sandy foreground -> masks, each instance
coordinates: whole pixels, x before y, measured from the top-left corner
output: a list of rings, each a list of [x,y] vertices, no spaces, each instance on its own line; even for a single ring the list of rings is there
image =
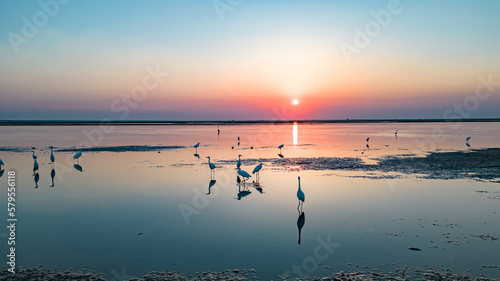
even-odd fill
[[[393,272],[385,273],[380,273],[376,268],[369,271],[341,272],[334,273],[330,276],[320,277],[300,278],[288,276],[277,276],[275,280],[340,280],[344,281],[351,280],[435,280],[498,280],[481,277],[476,277],[465,274],[463,275],[454,273],[448,269],[439,269],[436,267],[420,268],[400,267]],[[114,278],[108,279],[102,274],[86,273],[82,271],[74,271],[70,270],[60,271],[54,271],[46,269],[42,267],[22,268],[17,270],[15,274],[9,273],[5,267],[0,267],[0,280],[52,280],[56,281],[63,280],[90,280],[94,281],[109,280],[117,280]],[[140,278],[125,279],[119,280],[138,281],[182,280],[260,280],[256,271],[252,269],[229,269],[222,272],[206,272],[187,275],[182,273],[174,272],[152,272]],[[500,266],[491,266],[499,270],[500,275]]]

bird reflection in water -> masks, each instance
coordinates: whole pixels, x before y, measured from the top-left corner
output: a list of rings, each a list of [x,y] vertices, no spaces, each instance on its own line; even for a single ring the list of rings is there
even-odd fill
[[[245,181],[242,181],[240,177],[238,175],[237,177],[238,191],[237,198],[235,199],[240,200],[244,197],[250,194],[251,193],[246,186],[246,185]],[[241,188],[241,183],[243,182],[243,188]]]
[[[34,176],[36,172],[37,173],[39,169],[39,163],[38,163],[36,158],[34,158],[33,174]],[[35,157],[37,156],[35,155],[34,155]]]
[[[215,185],[216,181],[217,180],[212,179],[209,183],[208,189],[208,193],[205,195],[210,195],[211,193],[211,188]]]
[[[37,171],[36,174],[34,176],[35,187],[33,188],[38,188],[39,174]]]
[[[260,187],[260,183],[253,182],[253,186],[256,190],[262,194],[263,192],[263,190],[261,186]]]
[[[83,170],[82,166],[81,166],[78,164],[74,164],[74,167],[77,171],[82,172],[83,172]]]
[[[54,187],[54,180],[56,173],[54,167],[51,172],[51,177],[52,185],[49,187]]]
[[[237,200],[241,200],[244,197],[249,195],[250,193],[251,195],[251,190],[250,192],[248,188],[247,188],[245,183],[243,183],[243,188],[242,188],[240,183],[239,186],[237,197]]]
[[[299,211],[299,216],[297,220],[297,225],[299,237],[298,242],[299,246],[301,243],[301,231],[305,223],[305,212],[301,211]]]
[[[195,152],[194,157],[195,157],[199,159],[200,159],[200,155],[196,153]]]

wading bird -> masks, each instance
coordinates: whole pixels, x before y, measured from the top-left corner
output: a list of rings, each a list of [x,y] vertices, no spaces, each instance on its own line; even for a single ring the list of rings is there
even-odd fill
[[[50,159],[53,164],[55,161],[55,157],[53,153],[53,148],[54,147],[50,146],[51,152]]]
[[[37,158],[37,154],[36,156],[34,151],[31,152],[33,153],[32,156],[35,161]]]
[[[396,137],[398,133],[398,130],[396,130],[395,133]]]
[[[241,164],[241,155],[242,154],[238,155],[238,159],[239,158],[237,162],[237,168],[240,168]]]
[[[242,175],[243,181],[244,182],[252,176],[247,172],[243,170],[240,169],[242,168],[238,168],[238,173],[241,177]]]
[[[78,165],[79,163],[79,159],[82,155],[82,151],[80,151],[76,153],[73,158],[76,159],[78,159]]]
[[[282,149],[284,146],[284,144],[279,145],[278,147],[280,150],[280,155],[282,153]]]
[[[468,141],[472,138],[470,136],[466,138],[466,142],[470,142]]]
[[[197,152],[197,148],[199,147],[200,143],[199,141],[198,143],[194,145],[195,150],[196,148],[196,154]]]
[[[262,168],[263,164],[261,163],[255,167],[252,173],[252,174],[256,174],[256,183],[258,183],[260,179],[260,171]]]
[[[34,162],[33,170],[34,174],[39,168],[39,165],[37,161],[37,159],[35,159]]]
[[[209,167],[211,170],[211,178],[213,178],[214,170],[216,168],[215,164],[211,163],[210,160],[210,156],[205,157],[208,158],[208,163]]]
[[[297,209],[302,206],[305,200],[305,195],[303,191],[301,189],[300,175],[298,178],[298,186],[297,197],[299,201],[299,207],[298,205]]]

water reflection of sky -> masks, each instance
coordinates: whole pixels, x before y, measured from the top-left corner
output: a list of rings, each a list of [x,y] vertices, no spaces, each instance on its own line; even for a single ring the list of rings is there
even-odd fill
[[[71,153],[58,153],[57,148],[73,146],[82,127],[63,127],[60,139],[55,137],[57,127],[49,127],[45,133],[37,127],[3,128],[11,134],[0,136],[0,146],[36,146],[40,165],[38,187],[34,189],[33,162],[31,152],[0,152],[7,169],[15,168],[18,175],[19,259],[23,266],[45,265],[50,268],[97,266],[97,270],[106,274],[125,267],[129,275],[141,276],[151,270],[174,270],[193,272],[231,268],[255,268],[263,279],[274,278],[311,256],[318,245],[318,238],[325,239],[329,236],[339,247],[313,274],[319,276],[349,268],[348,263],[370,266],[395,263],[419,266],[426,264],[442,264],[459,272],[469,268],[478,269],[499,259],[498,252],[491,249],[499,244],[472,237],[485,233],[499,236],[498,215],[498,201],[481,195],[476,190],[498,190],[498,184],[473,182],[462,180],[419,180],[411,178],[394,185],[390,181],[341,176],[346,172],[283,170],[263,166],[259,187],[253,186],[252,179],[244,185],[250,193],[237,200],[242,188],[236,184],[236,162],[238,154],[242,154],[242,168],[250,173],[256,164],[250,165],[246,159],[277,157],[279,144],[284,143],[284,157],[345,156],[366,157],[376,155],[420,152],[414,138],[424,139],[435,128],[433,124],[316,125],[296,124],[290,126],[276,125],[221,126],[221,135],[217,137],[216,126],[142,127],[117,127],[117,131],[104,138],[103,145],[172,145],[191,146],[200,140],[199,159],[192,147],[170,150],[120,153],[112,152],[85,152],[79,163],[82,172],[75,169]],[[472,135],[471,144],[475,147],[493,146],[500,131],[489,129],[496,124],[463,124],[460,132],[441,124],[435,125],[448,133],[446,141],[435,144],[442,149],[464,149],[465,136]],[[301,230],[301,245],[298,244],[297,178],[300,174],[306,198],[303,210],[307,215]],[[49,145],[56,146],[55,180],[52,188],[52,166],[49,162]],[[211,156],[218,167],[215,172],[215,183],[211,182],[206,156]],[[197,210],[186,218],[181,211],[184,205]],[[417,253],[409,251],[408,246],[424,249]],[[365,149],[366,136],[370,136],[370,150]],[[0,178],[1,186],[6,186],[6,175]],[[6,202],[1,201],[0,208],[6,210]],[[459,244],[448,243],[443,240],[457,240]],[[241,145],[237,145],[237,136],[241,137]],[[395,129],[399,130],[397,140],[394,135]],[[450,229],[449,224],[459,225]]]

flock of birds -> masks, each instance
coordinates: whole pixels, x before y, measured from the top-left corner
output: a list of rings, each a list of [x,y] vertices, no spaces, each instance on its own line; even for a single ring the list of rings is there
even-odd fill
[[[301,188],[301,179],[298,175],[298,189],[296,194],[298,201],[297,209],[299,213],[299,216],[297,220],[297,226],[299,235],[298,244],[301,244],[301,231],[305,223],[305,213],[301,210],[305,201],[305,194]],[[246,181],[253,177],[249,173],[241,168],[241,154],[239,154],[236,164],[237,174],[237,183],[241,189],[241,182],[245,186]],[[35,153],[35,148],[33,148],[32,157],[34,161],[33,166],[33,173],[35,185],[35,188],[38,188],[39,174],[39,168],[38,157]],[[209,190],[207,194],[210,194],[210,189],[215,185],[216,181],[214,177],[216,166],[211,160],[210,156],[207,156],[208,160],[208,165],[211,172],[211,180],[209,186]],[[49,157],[52,168],[51,175],[52,183],[51,187],[54,187],[55,168],[54,170],[55,158],[53,148],[51,145],[50,148],[51,152]],[[253,169],[252,174],[256,176],[255,186],[260,186],[260,172],[264,165],[260,163]],[[79,160],[82,155],[82,151],[79,151],[73,155],[73,159],[78,161],[73,167],[80,172],[84,171],[79,164]],[[243,191],[239,190],[238,196],[238,200],[250,193],[245,187]],[[193,146],[196,151],[195,155],[199,158],[198,151],[200,145],[200,141]],[[2,159],[0,159],[0,177],[3,175],[4,171],[1,167],[5,165]],[[280,151],[279,156],[282,157],[282,149],[284,148],[284,144],[282,144],[277,147]],[[470,147],[469,141],[472,140],[470,136],[465,139],[466,146]],[[369,149],[370,136],[366,140],[366,145]],[[398,131],[396,130],[394,134],[397,138]],[[240,137],[238,137],[238,146],[240,143]],[[143,233],[139,233],[138,235],[145,234]],[[218,135],[220,131],[218,127]]]
[[[241,169],[241,156],[243,155],[238,155],[237,168],[237,182],[239,185],[242,181],[244,185],[251,177],[249,173]],[[35,184],[35,188],[38,188],[39,174],[39,167],[38,158],[33,147],[32,156],[34,161],[33,168],[33,173]],[[55,158],[53,148],[54,147],[50,146],[51,153],[50,154],[50,162],[52,165],[52,169],[51,173],[52,183],[51,187],[55,186],[54,185],[55,169],[54,170]],[[256,175],[256,180],[254,183],[258,185],[260,180],[260,172],[264,164],[260,163],[253,169],[252,174]],[[78,151],[78,152],[74,154],[73,159],[78,161],[74,166],[75,169],[81,172],[84,170],[79,164],[79,160],[82,155],[82,151]],[[300,187],[300,177],[298,178],[299,184],[297,195],[299,202],[299,207],[304,202],[305,196]],[[215,164],[210,161],[211,160],[210,156],[207,156],[208,160],[208,165],[211,171],[211,182],[213,181],[215,184],[214,175],[214,171],[216,168]],[[4,169],[1,168],[5,165],[2,159],[0,159],[0,178],[4,173]],[[200,141],[193,146],[196,150],[195,156],[199,157],[198,153],[198,149],[200,145]],[[283,158],[282,151],[284,144],[282,144],[277,147],[280,151],[278,155]],[[470,136],[465,139],[465,143],[467,147],[470,147],[469,141],[472,140]],[[366,142],[367,149],[369,147],[370,137],[367,137]],[[397,129],[394,134],[397,138],[398,133]],[[238,146],[240,143],[240,138],[238,135]],[[220,131],[218,127],[218,134],[220,134]]]
[[[34,162],[33,165],[33,175],[32,175],[35,183],[35,187],[33,188],[38,188],[38,184],[40,177],[39,172],[39,168],[40,166],[38,162],[38,157],[35,153],[35,148],[33,147],[32,153],[32,157]],[[51,175],[51,179],[52,183],[50,187],[55,187],[54,180],[56,173],[54,165],[55,163],[55,157],[53,149],[55,149],[51,146],[49,147],[51,151],[49,159],[50,159],[50,163],[52,166]],[[74,168],[82,173],[83,169],[79,164],[79,159],[82,155],[82,151],[78,151],[72,158],[78,160],[78,164],[74,164]],[[2,166],[6,166],[5,165],[2,159],[0,159],[0,177],[2,177],[4,173],[4,169],[2,169]]]
[[[249,173],[241,168],[241,154],[239,154],[238,159],[236,163],[237,174],[236,181],[241,188],[241,182],[245,186],[246,181],[253,177]],[[211,162],[211,157],[207,155],[208,163],[211,173],[211,180],[209,186],[209,192],[206,194],[210,194],[210,188],[214,185],[216,181],[214,178],[215,169],[217,168],[215,164]],[[301,188],[300,181],[300,175],[298,178],[298,186],[297,197],[299,202],[298,209],[302,210],[302,207],[305,200],[305,195]],[[261,185],[260,184],[260,172],[263,167],[263,163],[259,163],[258,165],[253,168],[252,174],[255,175],[256,179],[253,183],[257,186]],[[244,189],[244,191],[240,191],[237,199],[240,200],[244,196],[250,193]],[[200,145],[200,141],[193,146],[195,149],[195,155],[198,155],[198,149]],[[280,144],[277,148],[280,149],[280,153],[277,155],[283,155],[281,154],[284,144]],[[238,143],[240,142],[240,138],[238,135]],[[300,237],[299,239],[299,245],[300,243]]]

